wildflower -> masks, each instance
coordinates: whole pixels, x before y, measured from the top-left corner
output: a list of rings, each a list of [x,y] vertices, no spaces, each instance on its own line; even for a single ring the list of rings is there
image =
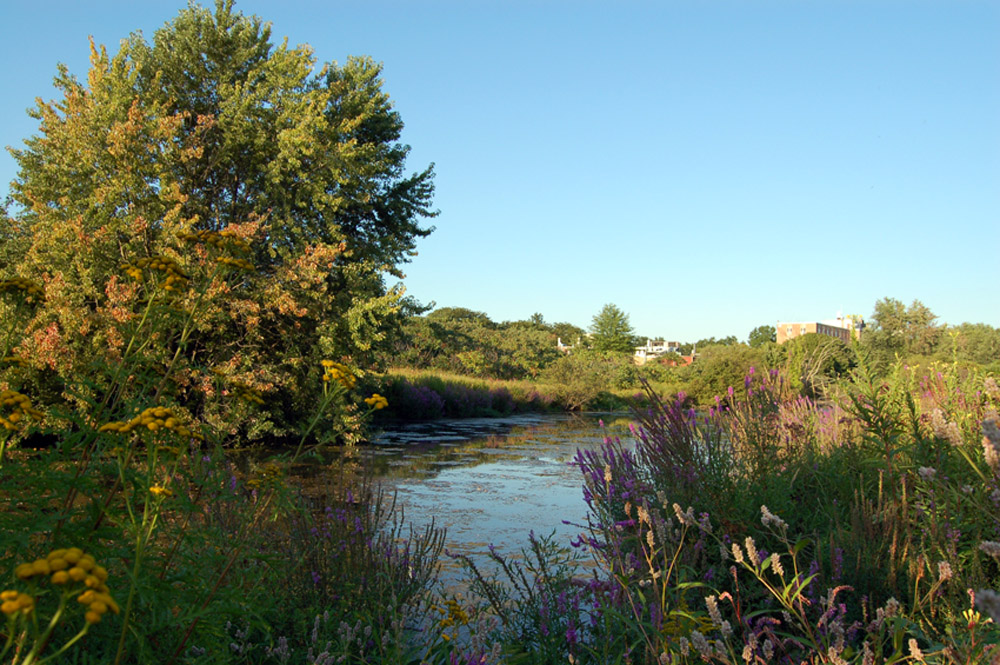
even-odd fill
[[[262,407],[265,403],[262,393],[258,390],[251,387],[243,383],[235,381],[231,381],[233,392],[237,398]]]
[[[321,364],[324,368],[324,373],[322,379],[324,383],[328,383],[332,381],[339,383],[346,389],[352,389],[356,384],[357,379],[347,366],[330,360],[322,360]]]
[[[250,262],[244,259],[221,256],[216,258],[215,261],[223,265],[226,265],[248,271],[254,270],[254,265]]]
[[[837,652],[835,648],[831,646],[828,650],[827,655],[828,661],[833,665],[848,665],[847,661],[840,657],[839,653]]]
[[[773,526],[785,532],[788,526],[787,523],[769,511],[766,505],[761,505],[761,511],[762,515],[761,522],[766,527]]]
[[[985,460],[991,469],[996,472],[1000,471],[1000,429],[994,419],[987,419],[982,424],[982,431],[984,435],[982,442]]]
[[[96,563],[94,557],[77,547],[53,549],[44,559],[37,559],[30,563],[22,563],[15,568],[15,574],[18,579],[27,580],[34,577],[43,578],[50,575],[50,581],[53,585],[65,587],[77,583],[82,583],[82,591],[77,598],[78,602],[86,606],[85,619],[89,624],[98,623],[102,615],[109,611],[117,614],[121,610],[110,594],[110,590],[106,583],[108,576],[107,570]],[[0,600],[4,601],[0,611],[10,616],[19,611],[30,612],[34,607],[34,599],[26,594],[13,590],[0,592]]]
[[[35,605],[34,598],[27,594],[13,590],[7,590],[0,593],[0,598],[3,602],[0,605],[0,611],[9,617],[18,612],[28,613],[32,611]]]
[[[173,496],[173,492],[169,489],[159,485],[154,485],[149,488],[149,492],[155,496],[160,496],[169,497]]]
[[[12,293],[21,295],[26,303],[36,303],[44,301],[44,296],[42,287],[36,282],[20,277],[16,277],[11,279],[0,280],[0,294],[8,293]]]
[[[373,410],[379,410],[386,407],[388,403],[387,399],[375,392],[371,397],[364,399],[365,403],[369,405]]]
[[[691,632],[691,641],[695,648],[703,658],[707,659],[711,657],[712,653],[710,645],[702,633],[696,630]]]
[[[678,503],[673,503],[673,509],[678,520],[683,526],[699,526],[693,512],[693,508],[689,506],[687,511],[683,511]]]
[[[732,547],[732,551],[733,557],[737,563],[744,563],[744,558],[743,554],[738,544],[733,543]]]
[[[1000,593],[986,589],[982,589],[975,592],[975,603],[976,607],[986,613],[996,622],[1000,623]]]
[[[770,558],[772,568],[780,577],[784,577],[785,573],[782,565],[780,561],[780,555],[777,553],[773,553]]]
[[[174,259],[164,256],[154,256],[139,259],[132,263],[125,263],[120,267],[125,273],[137,280],[141,280],[143,276],[143,270],[149,270],[163,273],[165,278],[161,285],[164,290],[170,292],[179,292],[186,287],[190,279],[183,271],[179,265]]]
[[[716,596],[711,595],[704,598],[711,619],[714,625],[721,627],[723,620],[717,602]]]
[[[982,541],[980,544],[978,549],[990,556],[1000,561],[1000,542],[992,541]]]
[[[205,230],[178,234],[178,237],[182,240],[193,243],[202,243],[210,246],[216,249],[234,252],[247,253],[251,249],[250,245],[233,231],[229,229],[225,229],[221,231]]]
[[[690,644],[687,638],[681,636],[679,643],[681,654],[685,657],[689,655],[690,651]]]
[[[924,481],[929,482],[935,478],[936,474],[936,470],[932,467],[918,467],[918,474]]]
[[[931,423],[934,434],[938,438],[943,439],[955,446],[960,446],[962,443],[961,431],[956,423],[947,421],[941,409],[934,409],[931,415]]]
[[[180,420],[168,409],[164,407],[148,407],[130,420],[126,422],[115,421],[104,424],[98,428],[98,432],[111,432],[127,434],[137,429],[141,432],[143,430],[155,432],[162,428],[169,430],[181,437],[187,439],[197,439],[201,441],[204,437],[200,434],[181,424]]]
[[[911,657],[919,660],[923,660],[923,655],[921,651],[915,638],[910,638],[908,642],[909,649]]]
[[[747,552],[747,557],[754,566],[759,566],[761,562],[752,537],[748,536],[746,539],[744,544]]]
[[[0,394],[0,409],[7,411],[6,415],[0,410],[0,427],[8,431],[17,429],[26,416],[38,420],[45,415],[32,406],[30,398],[25,395],[13,390],[2,390]]]
[[[951,567],[949,562],[945,561],[940,561],[938,564],[938,575],[941,582],[947,581],[953,577],[953,571]]]

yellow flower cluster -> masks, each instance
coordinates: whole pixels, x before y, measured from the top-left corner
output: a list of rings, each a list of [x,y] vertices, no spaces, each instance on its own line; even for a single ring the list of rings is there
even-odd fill
[[[149,492],[155,496],[163,496],[168,497],[173,496],[173,491],[168,488],[158,485],[154,485],[149,488]]]
[[[10,616],[20,611],[31,612],[34,607],[34,600],[30,595],[13,590],[6,590],[0,593],[0,612],[8,616]]]
[[[151,407],[146,409],[127,422],[110,422],[100,426],[99,431],[104,432],[108,431],[126,434],[138,429],[144,428],[149,431],[155,432],[161,429],[167,429],[184,438],[204,439],[202,435],[181,424],[180,420],[174,416],[170,410],[164,407]]]
[[[0,280],[0,294],[20,292],[24,296],[26,301],[30,303],[43,301],[44,297],[42,287],[36,282],[20,277],[16,277],[11,279]]]
[[[26,396],[18,392],[10,390],[4,390],[0,392],[0,407],[5,407],[9,410],[6,415],[0,414],[0,424],[5,430],[10,431],[17,429],[19,423],[27,416],[37,419],[41,419],[44,414],[36,409],[32,407],[30,399]]]
[[[249,271],[254,269],[253,263],[241,258],[233,258],[224,256],[216,257],[216,262],[222,264]]]
[[[125,273],[137,280],[141,280],[143,276],[143,269],[149,269],[165,273],[166,278],[162,285],[165,291],[179,292],[186,287],[190,279],[183,271],[174,259],[164,256],[155,256],[139,259],[133,263],[126,263],[121,266]]]
[[[29,367],[28,366],[27,362],[23,359],[17,356],[11,355],[3,357],[1,360],[0,358],[0,363],[11,365],[23,368]]]
[[[454,626],[467,625],[469,621],[469,616],[465,610],[456,599],[448,599],[445,603],[445,608],[435,606],[432,608],[445,616],[438,624],[441,629]]]
[[[77,598],[78,602],[86,606],[85,620],[92,625],[101,621],[101,616],[109,610],[116,614],[120,612],[119,606],[110,595],[110,590],[107,585],[108,573],[105,568],[97,564],[93,556],[85,553],[79,548],[73,547],[66,549],[57,549],[52,551],[43,559],[38,559],[31,563],[23,563],[15,568],[15,576],[23,582],[37,577],[41,578],[48,577],[51,584],[68,588],[75,584],[82,584],[84,588]],[[0,611],[9,616],[19,611],[29,612],[34,606],[34,600],[26,594],[11,589],[0,594],[0,599],[3,603],[0,607]]]
[[[324,368],[323,382],[336,381],[346,388],[351,390],[356,384],[356,378],[347,366],[330,360],[322,360],[321,364]]]
[[[379,410],[388,406],[388,402],[386,398],[375,392],[371,397],[364,399],[365,403],[375,410]]]
[[[201,242],[221,250],[226,249],[246,253],[250,251],[250,245],[231,230],[227,229],[221,231],[203,230],[187,233],[181,233],[178,237],[183,240],[190,242]]]
[[[261,392],[242,383],[234,381],[232,383],[234,393],[238,398],[248,402],[262,406],[265,404]]]

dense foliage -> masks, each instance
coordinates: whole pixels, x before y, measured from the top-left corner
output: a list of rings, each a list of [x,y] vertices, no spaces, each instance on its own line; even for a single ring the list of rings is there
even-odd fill
[[[614,352],[631,354],[638,342],[628,316],[614,304],[609,303],[604,306],[598,314],[593,317],[590,328],[592,345],[595,350],[602,352]]]
[[[830,385],[856,368],[858,352],[865,353],[875,373],[886,373],[897,360],[914,366],[949,360],[995,372],[1000,370],[1000,330],[984,324],[935,325],[936,316],[918,300],[908,308],[888,298],[877,302],[871,319],[854,345],[814,332],[777,345],[775,326],[761,325],[750,331],[749,343],[740,343],[735,336],[706,338],[680,344],[680,353],[696,358],[689,366],[680,354],[667,353],[640,366],[633,366],[628,352],[600,352],[593,329],[589,335],[568,323],[547,324],[540,313],[524,321],[495,323],[484,313],[464,308],[444,308],[405,320],[387,365],[499,380],[532,380],[548,402],[570,409],[602,409],[640,390],[639,378],[644,377],[663,395],[684,394],[689,403],[708,406],[730,386],[739,384],[749,367],[780,369],[798,394],[812,398],[824,398]],[[615,307],[608,318],[606,308],[594,318],[627,323],[627,316]],[[630,334],[629,352],[637,341]]]
[[[249,436],[297,434],[312,405],[300,388],[318,378],[318,359],[333,357],[357,368],[367,365],[401,310],[402,289],[387,284],[427,230],[419,222],[431,216],[432,170],[404,175],[407,147],[399,142],[403,123],[381,86],[379,66],[364,57],[318,67],[308,46],[273,45],[268,25],[234,11],[231,1],[218,1],[214,12],[192,5],[155,34],[152,44],[133,34],[114,56],[94,46],[87,81],[80,82],[61,67],[55,83],[62,97],[34,109],[40,132],[13,153],[20,171],[12,186],[13,208],[0,218],[0,265],[5,277],[34,279],[44,291],[46,306],[21,319],[4,350],[30,367],[42,403],[56,404],[65,392],[79,413],[108,396],[114,378],[103,371],[131,352],[181,390],[187,409],[221,423],[226,415],[208,412],[214,375],[266,394],[257,417],[243,429]],[[143,318],[145,287],[157,282],[166,287],[185,334],[168,342],[164,354],[154,355],[149,347],[126,349],[123,342]],[[118,404],[142,390],[126,384],[113,401]],[[6,308],[4,322],[15,321]]]

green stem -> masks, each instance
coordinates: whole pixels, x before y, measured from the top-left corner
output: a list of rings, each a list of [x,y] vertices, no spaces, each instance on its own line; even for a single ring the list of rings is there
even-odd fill
[[[90,625],[89,623],[85,622],[84,627],[71,639],[56,652],[37,662],[40,665],[53,659],[62,654],[77,642],[88,632]]]
[[[44,633],[36,638],[32,649],[27,656],[22,665],[29,665],[35,661],[41,651],[47,643],[50,636],[55,627],[58,623],[65,608],[67,595],[68,594],[64,593],[60,597],[60,602],[56,611],[53,615]]]
[[[307,428],[303,433],[297,448],[289,463],[293,463],[297,460],[303,449],[306,440],[309,434],[318,423],[332,400],[339,392],[339,390],[330,390],[324,384],[324,398],[319,407],[313,419]]]
[[[136,549],[131,578],[131,583],[122,620],[123,624],[116,656],[114,661],[115,665],[119,665],[124,654],[125,641],[127,634],[132,609],[138,584],[138,579],[145,548],[151,537],[157,521],[158,510],[151,511],[151,498],[148,493],[148,488],[151,483],[151,475],[147,477],[147,495],[143,508],[142,520],[136,536]],[[149,474],[151,474],[154,464],[150,464]]]

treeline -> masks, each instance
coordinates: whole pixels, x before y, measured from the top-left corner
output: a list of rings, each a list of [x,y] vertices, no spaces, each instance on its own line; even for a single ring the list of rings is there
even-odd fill
[[[808,333],[778,346],[774,326],[763,325],[751,330],[745,343],[732,336],[681,343],[678,353],[667,354],[637,367],[632,350],[646,338],[635,335],[625,314],[612,305],[605,306],[587,330],[569,323],[548,324],[540,313],[527,320],[497,323],[481,312],[463,308],[444,308],[404,321],[386,365],[451,373],[486,379],[531,380],[547,386],[556,402],[570,408],[587,408],[599,403],[607,407],[609,394],[626,396],[646,379],[664,394],[684,393],[692,404],[709,404],[731,386],[738,386],[751,367],[782,370],[795,391],[812,398],[822,398],[831,382],[850,373],[862,359],[875,373],[886,373],[897,361],[911,365],[927,365],[945,360],[995,373],[1000,372],[1000,329],[983,323],[937,324],[937,316],[919,300],[908,306],[896,299],[886,298],[876,302],[872,313],[855,344],[826,336]],[[695,353],[695,362],[685,365],[680,356]]]

